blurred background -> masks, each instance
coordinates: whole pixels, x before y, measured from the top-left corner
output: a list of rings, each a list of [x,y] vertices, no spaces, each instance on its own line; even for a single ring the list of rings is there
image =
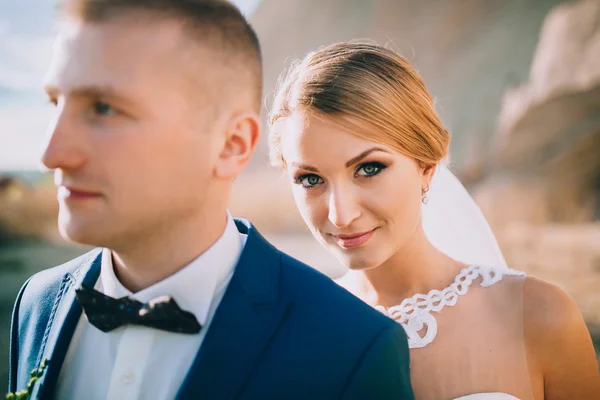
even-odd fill
[[[370,39],[398,50],[420,71],[436,101],[436,106],[452,137],[450,167],[467,187],[490,222],[510,266],[561,286],[574,298],[583,313],[598,350],[600,346],[600,0],[559,1],[552,0],[235,0],[252,22],[262,42],[265,65],[266,105],[270,104],[278,75],[291,61],[320,46],[343,40]],[[68,244],[59,237],[56,225],[58,206],[51,174],[40,172],[38,159],[52,111],[40,86],[52,50],[55,0],[0,0],[0,388],[7,380],[8,334],[12,304],[20,287],[31,274],[69,260],[89,249]],[[312,239],[295,209],[288,183],[280,172],[268,167],[266,134],[248,170],[238,179],[230,208],[233,215],[251,219],[275,245],[333,277],[341,276],[343,268]]]

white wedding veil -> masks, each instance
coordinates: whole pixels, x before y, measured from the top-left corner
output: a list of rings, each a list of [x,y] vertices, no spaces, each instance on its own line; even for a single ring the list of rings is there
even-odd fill
[[[430,185],[430,189],[427,194],[428,202],[422,206],[423,227],[427,237],[435,247],[452,258],[465,264],[503,268],[508,268],[497,241],[487,221],[476,203],[461,183],[446,166],[439,164]]]

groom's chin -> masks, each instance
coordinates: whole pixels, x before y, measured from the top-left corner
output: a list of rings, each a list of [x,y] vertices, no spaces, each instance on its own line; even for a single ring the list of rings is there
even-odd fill
[[[66,241],[77,244],[101,247],[103,246],[103,242],[102,238],[106,236],[106,224],[101,221],[96,220],[96,218],[86,218],[82,216],[78,216],[67,213],[64,214],[59,214],[58,226],[61,237]]]

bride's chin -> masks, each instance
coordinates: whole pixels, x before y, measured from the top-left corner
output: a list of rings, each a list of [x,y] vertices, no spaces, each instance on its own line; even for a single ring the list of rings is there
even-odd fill
[[[350,270],[357,271],[362,271],[372,269],[378,267],[379,263],[375,260],[371,258],[363,256],[357,255],[338,254],[337,260],[344,266]]]

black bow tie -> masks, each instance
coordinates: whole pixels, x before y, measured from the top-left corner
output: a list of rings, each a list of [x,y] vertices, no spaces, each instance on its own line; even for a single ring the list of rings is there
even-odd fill
[[[200,332],[201,326],[193,314],[187,311],[182,310],[170,296],[163,296],[146,303],[142,303],[134,299],[127,297],[116,299],[105,295],[86,285],[82,285],[76,292],[76,296],[82,307],[90,323],[102,331],[108,332],[121,326],[131,324],[144,326],[167,331],[179,333],[194,334]]]

